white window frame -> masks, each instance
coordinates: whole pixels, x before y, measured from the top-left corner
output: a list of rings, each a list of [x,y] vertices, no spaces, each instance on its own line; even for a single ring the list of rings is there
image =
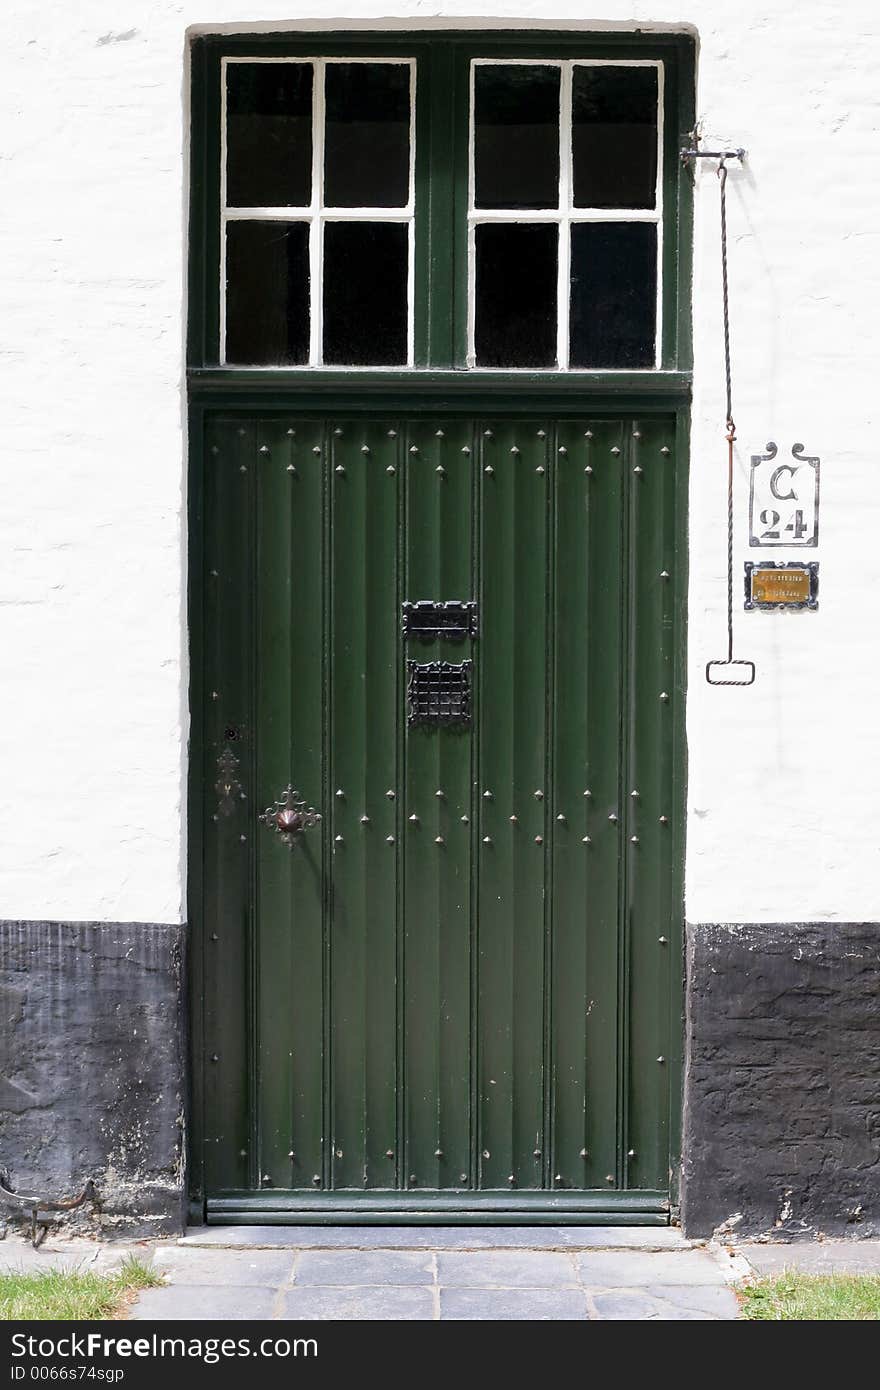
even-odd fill
[[[514,58],[471,58],[469,78],[467,333],[467,365],[469,369],[507,371],[536,369],[479,367],[476,360],[475,334],[476,322],[476,226],[494,223],[552,223],[559,227],[557,294],[557,363],[537,371],[575,371],[630,372],[631,368],[570,368],[570,275],[571,225],[581,223],[644,222],[657,224],[657,273],[655,355],[654,366],[634,370],[653,371],[662,366],[663,316],[663,162],[664,64],[662,60],[629,58],[613,59],[557,59],[538,57]],[[513,67],[552,67],[560,69],[560,165],[558,206],[554,209],[477,209],[475,205],[475,74],[478,66]],[[573,198],[572,95],[574,67],[611,67],[631,68],[650,67],[657,69],[657,163],[654,207],[650,209],[613,209],[575,208]]]
[[[407,369],[412,367],[414,359],[415,192],[416,90],[417,63],[415,58],[366,56],[317,57],[285,55],[253,57],[221,57],[220,242],[219,275],[220,341],[220,365],[226,366],[226,254],[227,228],[229,221],[272,221],[307,222],[309,227],[309,306],[310,330],[308,362],[300,368],[323,368],[323,296],[324,228],[328,222],[368,221],[408,225],[407,312]],[[231,64],[257,64],[261,63],[311,65],[313,70],[311,203],[307,206],[254,207],[229,207],[227,201],[227,69]],[[327,207],[323,201],[325,122],[325,72],[331,64],[406,65],[410,70],[409,178],[407,204],[401,208]],[[332,363],[329,369],[376,371],[375,365]],[[291,370],[286,365],[256,364],[259,370]],[[247,364],[234,363],[234,368],[247,370]]]

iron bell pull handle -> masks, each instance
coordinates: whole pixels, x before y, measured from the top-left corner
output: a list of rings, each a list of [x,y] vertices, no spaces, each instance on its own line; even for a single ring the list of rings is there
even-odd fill
[[[281,797],[261,814],[258,819],[277,834],[291,851],[294,847],[300,834],[321,821],[321,814],[312,807],[307,805],[298,791],[289,784]]]

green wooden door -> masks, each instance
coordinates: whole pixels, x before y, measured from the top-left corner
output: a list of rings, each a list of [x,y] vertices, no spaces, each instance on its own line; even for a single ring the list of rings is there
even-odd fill
[[[666,1221],[669,1207],[670,1114],[674,1112],[676,884],[676,417],[578,419],[412,412],[409,417],[207,413],[200,523],[204,561],[203,888],[201,1154],[208,1220]],[[457,636],[404,632],[405,603],[474,603]],[[322,818],[289,838],[259,818],[291,786]]]

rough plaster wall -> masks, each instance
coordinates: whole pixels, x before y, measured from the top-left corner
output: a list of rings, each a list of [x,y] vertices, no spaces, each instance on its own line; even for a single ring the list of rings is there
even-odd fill
[[[104,1233],[161,1234],[181,1227],[184,1153],[184,1035],[182,1023],[185,930],[177,925],[4,922],[0,924],[0,1164],[13,1191],[56,1197],[74,1197],[91,1178],[100,1197],[100,1210],[80,1209],[72,1220]],[[0,1197],[0,1221],[13,1210]]]
[[[821,1233],[868,1237],[880,1234],[880,1110],[877,1103],[877,1040],[880,1023],[880,960],[876,924],[835,923],[700,925],[689,933],[682,1197],[682,1218],[686,1235],[707,1235],[723,1224],[737,1236],[762,1234],[784,1239]]]
[[[0,369],[5,502],[1,524],[0,644],[6,665],[0,917],[179,921],[183,894],[185,715],[183,341],[187,27],[284,27],[295,7],[273,0],[82,0],[75,6],[7,0],[0,16]],[[750,163],[729,180],[741,542],[748,456],[772,436],[785,450],[797,439],[823,458],[820,612],[813,615],[738,614],[739,648],[759,665],[753,690],[708,690],[701,677],[705,660],[724,652],[724,473],[715,177],[701,171],[697,191],[690,652],[688,916],[693,920],[759,921],[880,918],[880,853],[872,816],[880,734],[875,716],[878,494],[873,479],[879,265],[877,168],[880,11],[865,0],[842,7],[827,0],[707,0],[689,8],[677,0],[606,0],[591,13],[578,1],[342,4],[307,0],[297,26],[484,24],[697,28],[700,42],[698,108],[707,136],[746,145]]]

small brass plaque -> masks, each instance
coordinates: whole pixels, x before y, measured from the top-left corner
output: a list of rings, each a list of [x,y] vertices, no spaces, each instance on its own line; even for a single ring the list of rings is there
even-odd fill
[[[778,604],[795,602],[804,603],[809,599],[809,575],[803,571],[790,572],[782,569],[758,571],[752,577],[752,601]]]
[[[745,562],[745,609],[770,608],[816,609],[818,605],[818,563],[804,564],[793,563],[783,564]]]

